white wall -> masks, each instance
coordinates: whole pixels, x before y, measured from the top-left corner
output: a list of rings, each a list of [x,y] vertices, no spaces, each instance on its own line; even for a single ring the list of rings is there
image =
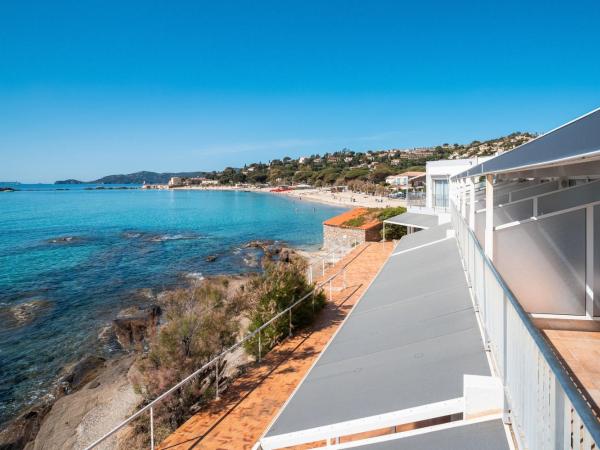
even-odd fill
[[[487,157],[477,157],[469,159],[446,160],[430,161],[426,163],[426,204],[427,208],[433,208],[433,180],[436,179],[443,178],[447,179],[476,165],[494,157],[492,155]]]

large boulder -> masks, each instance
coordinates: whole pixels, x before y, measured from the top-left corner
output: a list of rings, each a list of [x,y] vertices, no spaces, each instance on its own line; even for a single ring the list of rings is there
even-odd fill
[[[44,401],[32,407],[10,422],[7,427],[0,431],[0,450],[21,450],[31,441],[35,438],[40,428],[44,418],[52,406],[52,401]]]
[[[76,363],[66,367],[63,370],[58,380],[54,394],[58,398],[64,395],[69,394],[77,390],[95,378],[96,378],[101,369],[103,369],[105,365],[106,359],[98,356],[88,355]]]
[[[154,334],[159,324],[160,318],[162,312],[160,306],[156,305],[129,308],[120,312],[116,319],[113,320],[113,327],[119,343],[125,349],[143,349],[149,336]]]

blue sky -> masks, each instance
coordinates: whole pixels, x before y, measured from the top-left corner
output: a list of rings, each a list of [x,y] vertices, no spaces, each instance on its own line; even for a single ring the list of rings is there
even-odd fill
[[[428,145],[491,138],[518,130],[545,131],[600,106],[600,1],[467,1],[463,2],[341,1],[163,1],[107,1],[37,2],[1,0],[0,5],[0,180],[49,181],[64,178],[93,179],[109,174],[142,170],[165,171],[214,170],[260,160],[337,150],[344,147],[360,150]]]

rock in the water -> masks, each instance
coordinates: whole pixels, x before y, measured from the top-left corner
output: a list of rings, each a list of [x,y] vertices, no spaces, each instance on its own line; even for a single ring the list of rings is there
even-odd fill
[[[207,256],[205,260],[208,262],[214,262],[217,258],[217,256],[215,255],[211,255]]]
[[[146,307],[131,308],[121,311],[116,319],[113,320],[113,326],[118,340],[121,346],[126,349],[135,348],[142,348],[147,338],[155,332],[158,325],[161,313],[161,308],[157,305],[144,306]]]
[[[248,242],[242,247],[247,248],[259,248],[263,249],[268,246],[273,245],[274,241],[270,240],[255,240]]]
[[[7,328],[17,327],[29,324],[31,322],[45,311],[49,310],[53,306],[51,301],[43,299],[31,299],[31,300],[13,305],[7,306],[0,306],[0,322]]]
[[[50,239],[46,242],[53,244],[69,244],[77,242],[78,242],[82,239],[75,236],[60,236],[62,237],[58,237]]]

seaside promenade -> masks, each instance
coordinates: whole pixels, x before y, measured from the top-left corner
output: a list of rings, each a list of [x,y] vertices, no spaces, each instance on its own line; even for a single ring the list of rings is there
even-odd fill
[[[235,379],[219,399],[212,402],[208,407],[191,418],[159,445],[160,450],[209,449],[251,449],[307,373],[353,307],[358,302],[393,250],[394,243],[374,243],[370,242],[359,246],[326,271],[323,280],[346,267],[345,289],[337,278],[332,293],[332,301],[328,303],[313,326],[299,332],[286,340],[268,353],[260,363],[256,363],[243,374]]]

